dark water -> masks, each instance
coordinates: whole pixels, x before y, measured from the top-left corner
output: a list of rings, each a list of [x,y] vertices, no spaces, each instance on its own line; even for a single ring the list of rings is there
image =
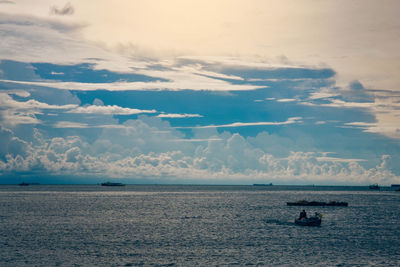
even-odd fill
[[[0,186],[0,266],[218,266],[400,266],[400,193],[391,191],[370,191],[364,188],[330,187],[300,187],[206,186],[144,186],[104,187],[93,185],[89,186]],[[304,227],[293,225],[294,217],[301,211],[301,207],[286,207],[286,201],[295,201],[301,199],[327,201],[349,201],[349,207],[310,207],[306,209],[309,213],[317,211],[324,215],[321,227]]]

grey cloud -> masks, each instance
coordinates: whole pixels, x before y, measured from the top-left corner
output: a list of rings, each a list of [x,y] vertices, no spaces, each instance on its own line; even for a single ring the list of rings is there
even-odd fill
[[[358,101],[362,102],[367,101],[373,101],[374,99],[373,95],[358,81],[356,80],[349,83],[348,88],[344,88],[341,90],[341,94],[344,99],[350,101]]]
[[[14,1],[6,0],[0,0],[0,4],[15,4],[15,2]]]
[[[50,13],[56,15],[72,15],[74,12],[74,8],[71,3],[68,2],[64,7],[60,8],[56,7],[57,6],[52,6],[50,9]]]
[[[26,32],[21,31],[21,29],[14,29],[13,26],[32,26],[42,28],[47,28],[59,31],[60,32],[67,32],[79,29],[87,25],[73,23],[69,23],[69,24],[47,19],[44,19],[33,16],[27,15],[12,15],[5,13],[0,12],[0,26],[4,26],[4,37],[11,37],[15,38],[22,34],[27,34],[25,35],[34,37],[35,35],[36,39],[43,38],[49,38],[49,34],[45,32],[38,32],[38,29],[35,28]],[[38,34],[42,33],[45,35],[39,37]],[[9,29],[13,29],[12,31]],[[58,39],[60,39],[57,35]]]

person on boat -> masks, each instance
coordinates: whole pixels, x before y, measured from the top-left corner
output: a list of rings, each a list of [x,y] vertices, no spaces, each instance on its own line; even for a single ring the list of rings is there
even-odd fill
[[[302,213],[301,211],[300,213],[299,220],[304,219],[302,218],[307,218],[307,215],[305,210],[303,209]]]
[[[314,217],[321,219],[323,215],[317,212],[315,212]]]

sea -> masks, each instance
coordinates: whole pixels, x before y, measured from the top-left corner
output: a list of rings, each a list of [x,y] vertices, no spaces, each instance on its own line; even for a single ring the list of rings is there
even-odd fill
[[[106,187],[98,185],[0,185],[0,266],[400,266],[400,193],[390,189],[370,190],[366,187],[303,186],[270,186],[166,185],[128,185],[121,187]],[[294,221],[303,207],[287,206],[285,202],[303,200],[313,201],[344,201],[349,203],[349,207],[304,207],[308,214],[318,212],[323,215],[321,227],[295,226]]]

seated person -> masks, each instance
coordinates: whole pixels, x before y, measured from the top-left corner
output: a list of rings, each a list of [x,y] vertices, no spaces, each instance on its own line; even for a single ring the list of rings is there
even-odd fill
[[[300,213],[299,219],[306,218],[307,218],[307,215],[305,210],[304,210],[301,212]]]

